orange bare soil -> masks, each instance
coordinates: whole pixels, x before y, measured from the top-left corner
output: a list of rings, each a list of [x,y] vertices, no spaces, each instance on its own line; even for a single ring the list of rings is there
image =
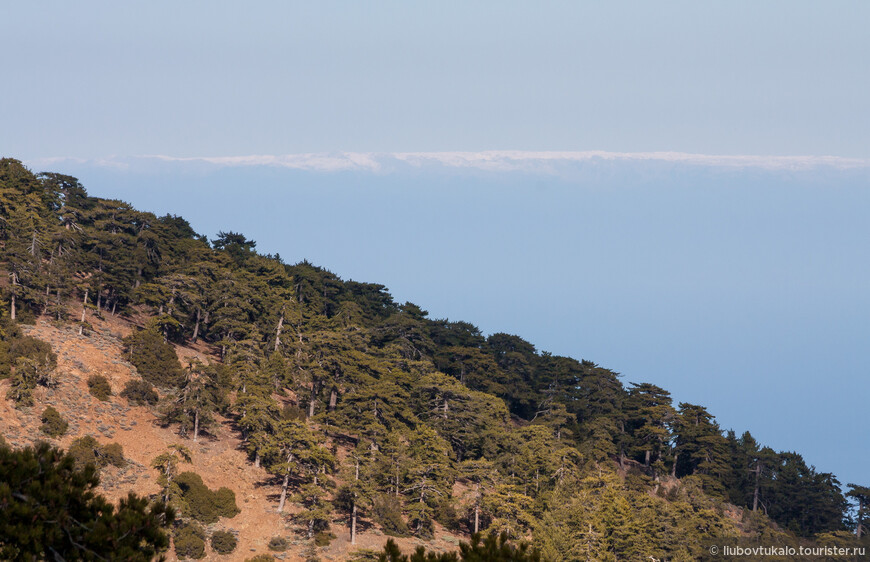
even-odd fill
[[[236,534],[239,544],[233,554],[221,556],[206,546],[206,560],[241,560],[265,553],[287,561],[304,560],[302,552],[308,544],[288,517],[298,508],[290,502],[283,515],[277,513],[277,498],[280,488],[263,468],[255,468],[241,449],[241,439],[228,420],[221,418],[214,436],[200,436],[198,442],[179,437],[174,429],[161,427],[153,410],[148,407],[131,405],[118,395],[128,380],[137,376],[134,367],[125,359],[120,340],[132,330],[133,324],[118,318],[90,318],[95,333],[81,337],[73,326],[58,327],[40,319],[35,326],[22,326],[25,333],[50,343],[58,358],[58,387],[51,389],[39,387],[34,391],[35,406],[16,410],[12,402],[4,398],[10,381],[0,381],[0,432],[11,446],[26,446],[38,440],[46,440],[65,448],[75,439],[91,433],[100,443],[118,442],[129,464],[125,468],[107,467],[102,469],[99,492],[114,502],[131,491],[148,497],[158,493],[157,471],[150,466],[152,460],[173,443],[185,444],[192,452],[192,465],[182,464],[180,470],[191,470],[201,475],[205,484],[212,490],[224,486],[234,490],[241,513],[230,519],[223,518],[217,523],[208,527],[209,531],[228,530]],[[348,528],[344,521],[334,521],[331,530],[338,537],[317,554],[323,560],[349,560],[358,549],[381,550],[388,538],[374,526],[358,533],[356,545],[350,545]],[[39,431],[41,413],[48,404],[54,406],[69,423],[69,431],[59,440],[49,439]],[[436,525],[436,538],[428,543],[412,538],[395,539],[402,549],[408,552],[420,544],[437,551],[455,550],[462,537],[451,534]],[[103,403],[89,393],[86,381],[91,374],[102,374],[111,384],[113,395]],[[189,347],[175,347],[182,364],[193,357],[210,363],[217,360],[205,344]],[[284,553],[271,552],[266,545],[275,536],[286,537],[291,547]],[[173,549],[167,553],[169,560],[176,560]]]

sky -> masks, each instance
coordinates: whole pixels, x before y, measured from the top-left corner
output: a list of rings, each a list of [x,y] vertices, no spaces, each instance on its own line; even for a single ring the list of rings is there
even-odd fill
[[[467,320],[490,332],[518,333],[542,350],[592,360],[623,373],[623,381],[658,383],[682,401],[704,404],[726,428],[751,432],[777,450],[797,450],[821,470],[867,484],[870,462],[864,413],[870,392],[865,354],[870,320],[870,204],[870,3],[781,2],[316,2],[4,3],[0,9],[0,155],[20,158],[35,170],[76,174],[93,195],[122,198],[143,209],[186,216],[200,233],[239,230],[291,263],[306,258],[346,278],[386,284],[398,301],[414,301],[436,317]]]

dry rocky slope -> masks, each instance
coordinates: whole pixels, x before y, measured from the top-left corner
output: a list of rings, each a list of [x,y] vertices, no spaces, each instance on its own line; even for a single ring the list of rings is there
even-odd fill
[[[282,560],[303,560],[302,551],[306,542],[297,534],[296,527],[285,517],[295,510],[291,503],[283,516],[276,511],[278,486],[272,485],[268,472],[254,467],[240,448],[241,441],[228,420],[221,419],[215,437],[201,436],[197,442],[179,437],[173,429],[159,426],[153,409],[129,404],[118,395],[128,380],[137,376],[135,369],[125,358],[120,340],[133,329],[133,324],[119,318],[89,319],[96,331],[82,337],[73,326],[57,326],[40,319],[35,326],[22,326],[26,334],[50,343],[58,358],[58,386],[52,389],[38,387],[35,391],[35,406],[16,410],[10,400],[0,400],[0,432],[12,446],[25,446],[44,439],[66,449],[74,439],[91,434],[101,443],[119,442],[128,462],[125,468],[105,467],[101,472],[100,492],[114,502],[130,492],[148,496],[158,493],[157,472],[149,464],[171,444],[180,443],[192,450],[192,465],[181,465],[180,470],[191,470],[201,475],[205,484],[212,490],[224,486],[234,490],[241,513],[230,519],[223,518],[208,530],[229,530],[238,535],[239,543],[233,554],[222,556],[207,547],[206,560],[244,560],[257,554],[269,553]],[[332,531],[338,538],[317,553],[322,560],[349,560],[357,549],[380,550],[388,538],[375,528],[359,534],[356,545],[350,545],[347,527],[341,522],[333,522]],[[69,423],[68,432],[58,440],[49,439],[39,431],[41,413],[47,405],[54,406]],[[106,376],[114,394],[103,403],[89,393],[86,381],[92,373]],[[455,550],[460,538],[436,526],[436,539],[426,544],[427,548],[440,551]],[[194,357],[207,361],[216,360],[206,347],[177,347],[176,351],[182,362]],[[275,536],[286,537],[292,546],[284,553],[270,552],[266,544]],[[405,551],[425,543],[416,539],[396,539]],[[0,380],[0,396],[5,396],[9,383]],[[174,550],[169,550],[168,559],[175,560]]]

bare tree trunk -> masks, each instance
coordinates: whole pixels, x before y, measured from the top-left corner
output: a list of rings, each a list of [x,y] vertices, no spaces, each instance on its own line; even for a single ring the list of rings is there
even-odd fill
[[[111,314],[114,318],[116,310],[117,300],[114,300],[112,306]]]
[[[83,325],[85,321],[86,315],[86,306],[88,298],[89,290],[90,289],[86,289],[84,295],[83,302],[83,306],[78,335],[82,335],[83,331]]]
[[[199,411],[195,410],[194,430],[194,434],[193,441],[196,442],[198,437],[199,425]]]
[[[759,498],[759,484],[761,468],[761,464],[759,461],[756,466],[755,473],[756,477],[753,497],[753,504],[752,511],[755,512],[757,511],[758,502]]]
[[[312,418],[315,412],[317,389],[318,391],[318,383],[316,380],[312,382],[311,389],[311,393],[309,403],[308,418]]]
[[[16,300],[15,287],[17,284],[17,274],[13,272],[11,276],[12,282],[11,307],[10,314],[11,312],[11,319],[14,320],[16,319]]]
[[[284,316],[282,312],[282,314],[277,325],[275,340],[274,351],[278,351],[279,346],[281,341],[280,338],[282,330],[284,320]]]
[[[258,451],[255,455],[255,467],[258,468],[260,467],[261,459],[260,453]]]
[[[864,517],[863,519],[864,509],[864,498],[859,498],[858,523],[856,529],[856,537],[859,541],[862,535],[863,525]]]
[[[329,411],[331,412],[335,410],[337,403],[337,390],[333,387],[331,390],[330,394],[329,405]]]
[[[352,509],[351,526],[351,543],[352,545],[356,544],[356,538],[357,516],[357,505],[355,501],[354,501]]]
[[[283,509],[285,504],[288,486],[289,484],[289,473],[286,473],[283,482],[282,486],[282,490],[279,503],[278,510],[279,513],[283,512]]]
[[[194,343],[197,342],[200,325],[201,313],[201,309],[197,306],[195,327],[193,333],[192,340]]]
[[[679,457],[679,452],[675,452],[674,460],[671,473],[671,476],[675,478],[676,476],[677,465]]]

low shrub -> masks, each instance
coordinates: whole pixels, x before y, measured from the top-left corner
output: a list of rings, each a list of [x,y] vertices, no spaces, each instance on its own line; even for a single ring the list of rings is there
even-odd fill
[[[46,364],[51,370],[57,367],[57,356],[52,350],[50,344],[36,338],[28,336],[23,336],[12,340],[9,346],[9,359],[14,364],[15,360],[20,357],[26,357]]]
[[[159,400],[159,396],[150,383],[140,379],[135,379],[127,382],[120,396],[128,400],[129,403],[136,405],[155,405]]]
[[[181,473],[176,477],[175,482],[181,490],[182,494],[182,499],[188,515],[199,521],[207,524],[211,524],[217,522],[219,517],[213,501],[212,493],[204,484],[200,475],[189,471]]]
[[[175,551],[179,558],[185,558],[200,559],[205,557],[205,542],[206,534],[202,527],[194,523],[187,523],[176,530],[174,538]]]
[[[231,518],[240,513],[240,510],[237,505],[235,493],[230,488],[222,487],[213,493],[212,497],[214,505],[218,515],[222,517]]]
[[[120,468],[126,466],[127,462],[123,454],[123,449],[121,445],[117,443],[111,443],[104,445],[99,444],[95,438],[91,435],[87,435],[72,441],[68,450],[68,454],[73,457],[77,469],[81,469],[87,464],[91,464],[98,468],[104,467],[110,464]]]
[[[40,430],[47,435],[51,437],[59,437],[66,433],[69,424],[65,421],[57,410],[51,406],[47,406],[43,412],[41,417],[42,425],[40,426]]]
[[[245,562],[274,562],[275,558],[271,555],[267,554],[260,554],[253,557],[246,559]]]
[[[93,436],[86,435],[73,441],[68,448],[68,454],[73,458],[76,468],[80,471],[85,465],[90,464],[99,468],[100,464],[97,459],[97,452],[100,448],[99,444]]]
[[[215,531],[210,538],[212,548],[219,554],[228,554],[234,551],[237,545],[237,540],[231,532],[225,531]]]
[[[201,476],[193,472],[187,471],[178,475],[175,479],[175,483],[179,486],[182,495],[183,507],[191,517],[204,523],[209,524],[217,522],[219,517],[232,518],[240,512],[235,501],[235,493],[230,489],[223,487],[216,491],[210,490],[203,482]]]
[[[126,466],[127,462],[123,454],[123,447],[118,443],[108,443],[110,444],[103,445],[97,453],[99,462],[104,465],[110,464],[121,469]]]
[[[90,394],[102,401],[106,401],[112,394],[111,387],[105,376],[101,375],[92,375],[87,379],[87,383]]]
[[[289,546],[288,542],[285,537],[276,536],[269,540],[268,547],[269,549],[274,551],[281,552],[286,551]]]
[[[337,537],[334,533],[326,531],[319,531],[314,536],[314,544],[318,547],[324,547],[329,545],[331,541],[337,538]]]

